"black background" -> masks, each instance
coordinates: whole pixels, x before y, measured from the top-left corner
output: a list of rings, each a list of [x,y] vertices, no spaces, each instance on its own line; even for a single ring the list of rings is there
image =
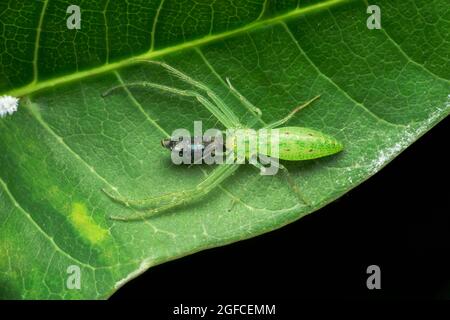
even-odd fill
[[[439,124],[374,176],[335,202],[316,212],[276,231],[230,245],[205,251],[151,268],[144,274],[130,282],[113,295],[110,299],[143,299],[154,302],[159,300],[172,301],[209,301],[258,299],[271,300],[307,298],[360,298],[364,299],[405,298],[450,298],[450,264],[447,258],[450,247],[449,199],[450,163],[449,143],[450,131],[450,117]],[[366,267],[376,263],[381,269],[381,290],[368,290],[366,286]]]

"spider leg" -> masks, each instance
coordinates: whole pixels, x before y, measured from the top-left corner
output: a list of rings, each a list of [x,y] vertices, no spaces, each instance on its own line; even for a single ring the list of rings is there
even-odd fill
[[[309,105],[320,97],[320,95],[319,95],[317,96],[316,96],[305,103],[297,107],[293,110],[285,117],[266,126],[264,128],[268,129],[272,129],[280,126],[285,123],[289,120],[298,112]]]
[[[292,178],[287,168],[277,161],[278,160],[262,154],[258,154],[259,158],[263,160],[264,162],[269,163],[273,166],[276,167],[281,170],[285,177],[290,187],[300,201],[304,203],[308,206],[310,205],[309,201],[304,197],[297,185]],[[267,168],[265,167],[260,163],[256,161],[252,163],[255,167],[262,171],[267,170]]]
[[[118,197],[109,193],[104,190],[107,195],[114,200],[124,205],[139,208],[141,209],[150,208],[141,212],[136,212],[126,216],[110,216],[111,219],[116,220],[129,221],[146,219],[154,215],[162,212],[200,199],[206,195],[231,175],[239,168],[239,164],[225,165],[225,164],[217,167],[202,181],[193,188],[152,198],[140,200],[131,200]]]
[[[243,105],[246,106],[255,117],[254,121],[253,121],[247,125],[251,128],[255,123],[259,121],[259,122],[264,125],[268,125],[261,119],[262,114],[261,110],[257,107],[254,105],[239,92],[231,83],[230,79],[227,76],[226,81],[230,89],[240,100]]]
[[[222,111],[218,106],[214,104],[202,95],[194,91],[190,90],[184,90],[171,87],[155,83],[149,82],[136,82],[114,86],[103,93],[102,96],[105,97],[111,93],[111,92],[120,88],[131,87],[135,86],[139,87],[147,87],[171,93],[182,96],[193,97],[195,98],[215,116],[225,127],[229,128],[234,126],[234,120],[230,118],[225,114]]]
[[[194,79],[177,69],[163,62],[157,61],[145,60],[141,60],[148,63],[155,64],[159,65],[169,71],[169,72],[183,81],[205,92],[208,96],[227,117],[231,126],[226,128],[236,128],[243,127],[238,118],[235,114],[217,94],[205,84],[198,81]]]

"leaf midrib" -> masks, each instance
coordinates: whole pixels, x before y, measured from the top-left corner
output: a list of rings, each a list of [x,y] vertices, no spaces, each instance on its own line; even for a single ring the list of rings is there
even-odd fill
[[[24,86],[3,93],[11,96],[20,97],[28,95],[37,91],[100,74],[108,72],[135,63],[140,60],[147,60],[152,59],[199,46],[234,36],[239,34],[257,29],[263,26],[272,25],[282,21],[288,20],[318,11],[328,9],[334,6],[357,0],[330,0],[295,9],[278,16],[263,20],[257,20],[239,28],[214,35],[208,35],[202,38],[197,39],[179,44],[174,46],[156,50],[150,49],[145,53],[112,63],[107,63],[103,65],[87,70],[80,71],[42,81],[34,81]]]

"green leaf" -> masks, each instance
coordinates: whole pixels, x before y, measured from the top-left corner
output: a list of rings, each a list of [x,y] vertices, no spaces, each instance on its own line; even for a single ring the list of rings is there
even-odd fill
[[[294,221],[336,199],[374,174],[449,113],[450,73],[450,12],[447,0],[380,0],[382,30],[369,30],[366,25],[368,4],[364,1],[303,1],[243,0],[201,1],[78,1],[81,11],[81,30],[68,30],[66,25],[68,1],[42,1],[11,0],[0,2],[0,92],[22,98],[18,112],[0,120],[0,296],[4,298],[106,298],[129,280],[154,265],[202,250],[255,236]],[[289,124],[314,128],[337,138],[345,143],[344,153],[318,160],[286,164],[296,183],[313,205],[308,207],[298,202],[282,176],[262,176],[252,167],[244,166],[203,200],[140,222],[125,223],[110,220],[108,215],[126,215],[132,211],[108,199],[100,189],[117,190],[122,196],[137,199],[186,188],[200,181],[208,168],[174,166],[158,141],[177,128],[192,128],[193,120],[204,120],[204,129],[217,126],[211,115],[195,101],[141,89],[119,90],[104,99],[99,95],[116,84],[144,80],[186,88],[158,67],[143,63],[138,59],[161,59],[210,86],[245,120],[253,117],[227,89],[224,80],[228,76],[236,88],[262,110],[265,123],[279,119],[299,104],[318,94],[322,98],[295,117]],[[81,269],[81,289],[67,288],[71,264]]]

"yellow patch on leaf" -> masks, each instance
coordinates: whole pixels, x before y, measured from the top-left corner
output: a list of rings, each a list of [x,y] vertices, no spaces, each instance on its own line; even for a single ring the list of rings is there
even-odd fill
[[[108,233],[108,230],[103,228],[96,223],[93,218],[88,215],[86,206],[82,203],[72,203],[72,210],[70,215],[70,219],[72,223],[75,227],[80,233],[82,237],[87,239],[90,243],[96,244],[100,242],[105,238]]]

